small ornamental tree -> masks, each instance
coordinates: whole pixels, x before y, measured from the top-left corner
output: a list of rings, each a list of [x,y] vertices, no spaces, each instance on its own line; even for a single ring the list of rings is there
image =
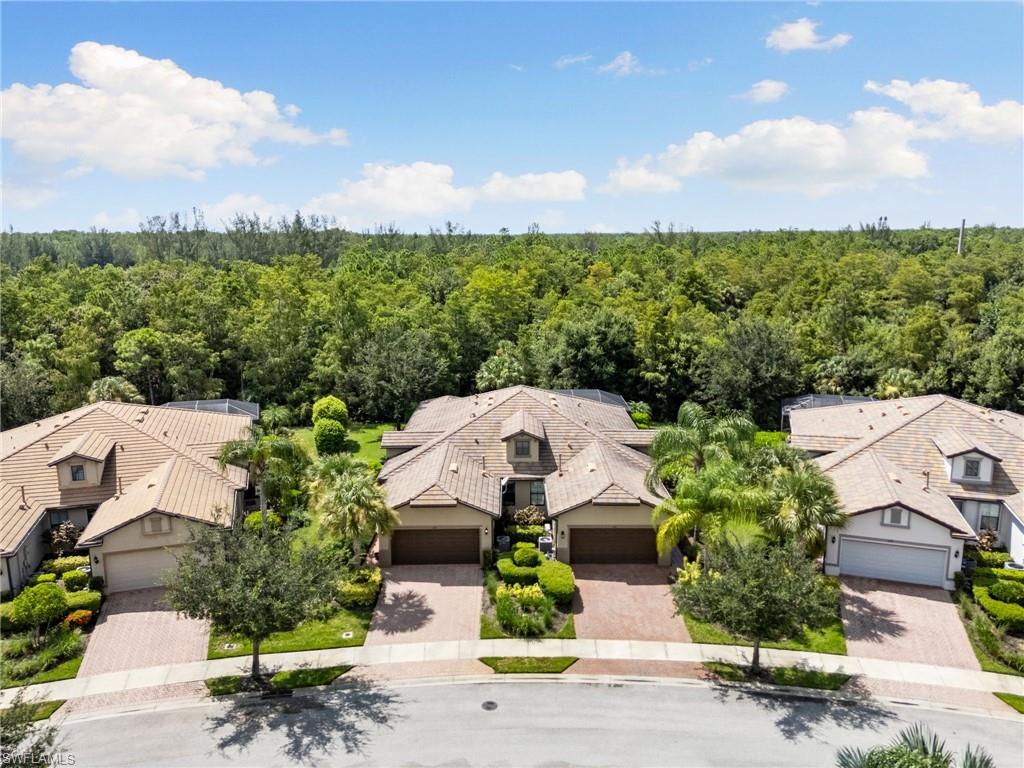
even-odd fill
[[[983,748],[967,745],[959,760],[931,730],[918,723],[904,729],[887,746],[877,746],[865,752],[859,749],[847,747],[837,753],[836,768],[996,768],[995,760]]]
[[[314,426],[322,419],[330,419],[339,423],[343,428],[347,428],[349,424],[349,416],[346,404],[340,399],[333,395],[329,395],[319,399],[314,403],[312,411],[312,419]]]
[[[324,456],[341,453],[346,447],[346,430],[341,423],[333,419],[322,418],[315,422],[313,430],[313,439],[318,455]]]
[[[51,550],[59,559],[67,552],[74,550],[76,544],[81,532],[79,528],[69,519],[50,529],[49,535]]]
[[[724,535],[704,551],[704,568],[700,577],[687,583],[677,583],[673,590],[678,611],[692,614],[701,620],[718,624],[753,643],[751,674],[755,677],[760,671],[760,649],[762,642],[798,636],[806,624],[818,623],[829,616],[834,606],[834,596],[827,590],[812,561],[805,558],[800,547],[794,544],[774,545],[757,538],[743,542],[731,535]]]
[[[332,599],[341,566],[340,558],[330,550],[312,546],[297,547],[289,532],[268,529],[254,534],[242,524],[229,529],[211,526],[196,527],[191,530],[189,544],[177,559],[177,568],[169,573],[166,582],[169,602],[178,611],[191,618],[209,620],[217,630],[246,637],[252,645],[251,677],[259,678],[260,644],[273,633],[291,631]]]
[[[42,583],[25,590],[14,599],[11,605],[11,619],[16,625],[35,627],[37,634],[37,638],[41,638],[46,627],[61,620],[68,613],[68,603],[65,591],[53,583]]]

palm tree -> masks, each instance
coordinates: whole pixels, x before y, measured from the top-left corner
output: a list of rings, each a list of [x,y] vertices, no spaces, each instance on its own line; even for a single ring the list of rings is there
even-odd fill
[[[686,402],[681,405],[678,412],[676,424],[660,429],[652,442],[650,453],[653,460],[647,479],[649,487],[653,488],[661,478],[676,474],[687,469],[699,473],[712,461],[739,458],[748,450],[756,430],[754,423],[744,414],[734,413],[718,417],[709,414],[698,403]]]
[[[677,474],[673,496],[657,506],[652,513],[652,523],[657,529],[657,550],[663,554],[671,550],[679,541],[701,529],[711,532],[733,520],[754,520],[768,504],[768,496],[763,488],[743,482],[741,466],[728,461],[717,461],[704,465],[702,471],[687,469]]]
[[[812,463],[805,461],[791,468],[779,468],[773,473],[769,488],[771,504],[761,520],[765,529],[779,539],[792,539],[798,541],[808,551],[821,544],[824,527],[841,527],[846,524],[848,518],[840,507],[832,481]]]
[[[268,509],[266,489],[267,477],[276,470],[284,471],[306,460],[305,454],[297,444],[285,437],[273,434],[264,434],[258,429],[252,429],[247,439],[228,442],[222,449],[218,457],[218,462],[222,470],[228,465],[246,468],[259,497],[263,534],[267,533],[267,513]]]
[[[938,737],[925,726],[917,724],[901,731],[889,745],[876,747],[867,751],[846,747],[837,752],[836,768],[883,768],[887,766],[918,766],[925,768],[995,768],[996,762],[984,749],[968,746],[958,762],[953,754]]]
[[[272,432],[279,433],[286,430],[293,423],[293,415],[291,410],[287,406],[279,405],[274,405],[262,409],[260,416],[260,421],[264,428]]]
[[[144,403],[144,399],[134,385],[125,378],[117,376],[109,376],[94,381],[88,391],[87,398],[90,403],[102,401],[115,401],[133,403]]]
[[[366,464],[343,454],[336,454],[321,458],[312,469],[311,492],[311,505],[321,516],[321,528],[351,541],[353,550],[353,560],[357,563],[361,560],[362,538],[372,532],[388,536],[400,522],[397,513],[387,505],[384,490],[376,481]]]

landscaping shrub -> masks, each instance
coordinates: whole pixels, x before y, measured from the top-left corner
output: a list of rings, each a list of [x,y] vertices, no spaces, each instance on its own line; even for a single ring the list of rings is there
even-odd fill
[[[87,626],[91,621],[93,616],[93,612],[88,610],[81,609],[70,612],[64,619],[63,624],[65,628],[73,628]]]
[[[68,571],[74,570],[80,567],[89,565],[89,560],[88,556],[68,556],[44,561],[41,567],[44,572],[55,574],[59,576]]]
[[[60,627],[50,632],[46,639],[45,644],[36,656],[43,661],[43,669],[47,669],[65,660],[75,656],[81,651],[82,643],[80,630]]]
[[[498,559],[496,563],[496,567],[501,578],[506,584],[520,584],[525,585],[534,584],[538,581],[537,568],[521,566],[516,565],[512,558],[507,555]]]
[[[69,611],[78,610],[89,610],[95,613],[99,611],[102,598],[102,594],[97,591],[81,591],[83,592],[66,593],[67,606]]]
[[[0,632],[7,633],[23,628],[12,619],[11,612],[12,603],[4,603],[0,605]]]
[[[340,453],[345,449],[346,441],[346,432],[344,426],[339,422],[332,419],[323,418],[316,422],[313,431],[313,438],[318,454],[322,456]]]
[[[546,532],[542,525],[514,525],[507,527],[506,531],[513,543],[522,542],[528,542],[536,544],[539,537]]]
[[[513,554],[513,561],[517,566],[534,567],[540,565],[545,559],[542,553],[534,547],[522,547],[516,549]]]
[[[5,660],[19,657],[31,650],[35,642],[35,638],[31,632],[24,632],[13,634],[6,634],[3,640],[2,653]]]
[[[975,584],[973,588],[973,593],[975,600],[993,620],[997,625],[1013,633],[1024,633],[1024,607],[1014,604],[1002,602],[990,596],[989,588]]]
[[[349,415],[346,404],[336,396],[328,395],[317,400],[314,404],[312,410],[312,421],[314,425],[325,419],[331,420],[340,424],[344,430],[349,424]]]
[[[253,533],[258,533],[262,532],[262,512],[258,510],[247,514],[244,520],[244,525],[247,530]],[[282,524],[282,519],[278,514],[272,511],[268,511],[267,516],[267,525],[269,530],[278,530]]]
[[[495,599],[495,613],[502,628],[511,634],[519,636],[533,636],[542,634],[551,626],[553,606],[552,600],[545,595],[538,585],[502,584],[497,587]]]
[[[512,518],[515,524],[521,526],[537,526],[542,524],[544,520],[544,514],[536,505],[529,505],[525,507],[514,511]]]
[[[75,592],[83,590],[87,587],[89,580],[89,574],[82,571],[75,570],[66,572],[62,579],[65,589],[71,592]]]
[[[1024,583],[1004,580],[998,580],[989,587],[989,594],[994,598],[1005,603],[1015,604],[1024,606]]]
[[[53,573],[44,573],[35,575],[29,578],[27,582],[28,587],[43,583],[55,583],[57,579],[57,575]]]
[[[787,432],[769,431],[757,431],[754,436],[754,445],[759,446],[769,446],[782,445],[786,443],[787,436]]]
[[[495,558],[495,553],[493,549],[485,549],[482,554],[483,563],[483,567],[485,570],[489,569],[494,566]]]
[[[347,608],[368,608],[374,605],[381,587],[382,576],[380,568],[374,567],[366,567],[358,570],[350,577],[339,582],[337,590],[337,599],[340,605]]]
[[[979,550],[973,553],[979,567],[994,568],[1000,568],[1011,559],[1009,553],[1004,552]]]
[[[571,604],[576,589],[575,585],[574,574],[570,566],[556,560],[544,560],[538,569],[537,573],[539,585],[543,591],[559,605],[564,606]]]
[[[1024,571],[1009,570],[1001,567],[992,568],[988,567],[980,567],[975,569],[973,576],[973,582],[986,585],[998,580],[1024,583]]]
[[[976,549],[980,551],[996,551],[998,543],[998,533],[990,529],[984,529],[979,534]]]
[[[68,601],[65,591],[55,584],[41,584],[25,589],[11,604],[11,618],[16,625],[24,627],[35,627],[40,634],[44,628],[62,619],[68,613]]]

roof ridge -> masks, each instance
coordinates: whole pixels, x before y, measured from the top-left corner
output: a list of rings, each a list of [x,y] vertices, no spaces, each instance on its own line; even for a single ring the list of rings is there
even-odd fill
[[[39,441],[56,433],[99,409],[99,407],[104,401],[98,401],[98,402],[85,405],[80,407],[81,413],[69,420],[60,424],[50,431],[40,435],[35,439],[8,453],[0,455],[0,462],[1,462],[21,452],[27,448],[38,443]],[[57,419],[60,414],[46,418]],[[38,424],[46,419],[34,420]]]
[[[1017,440],[1022,440],[1022,437],[998,422],[994,421],[990,421],[981,414],[972,412],[969,408],[978,408],[989,413],[998,412],[998,409],[988,408],[984,406],[979,406],[944,395],[947,400],[962,411],[984,423],[989,425],[1004,432]],[[960,430],[957,425],[953,425],[953,428]]]
[[[169,486],[170,477],[179,458],[178,456],[173,456],[159,469],[163,469],[163,473],[158,480],[158,493],[153,505],[153,509],[162,509],[163,498]]]

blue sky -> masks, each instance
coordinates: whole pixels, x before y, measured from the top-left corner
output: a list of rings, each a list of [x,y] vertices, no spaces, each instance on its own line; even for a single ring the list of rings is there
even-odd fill
[[[552,4],[36,4],[2,4],[3,224],[23,231],[96,226],[132,230],[144,216],[201,206],[214,227],[238,208],[275,216],[291,212],[324,213],[357,230],[385,221],[419,232],[450,219],[477,231],[522,230],[535,221],[546,231],[638,231],[655,219],[701,230],[841,227],[887,215],[893,226],[952,226],[965,216],[970,223],[1024,224],[1022,133],[1024,129],[1024,7],[1020,4]]]

